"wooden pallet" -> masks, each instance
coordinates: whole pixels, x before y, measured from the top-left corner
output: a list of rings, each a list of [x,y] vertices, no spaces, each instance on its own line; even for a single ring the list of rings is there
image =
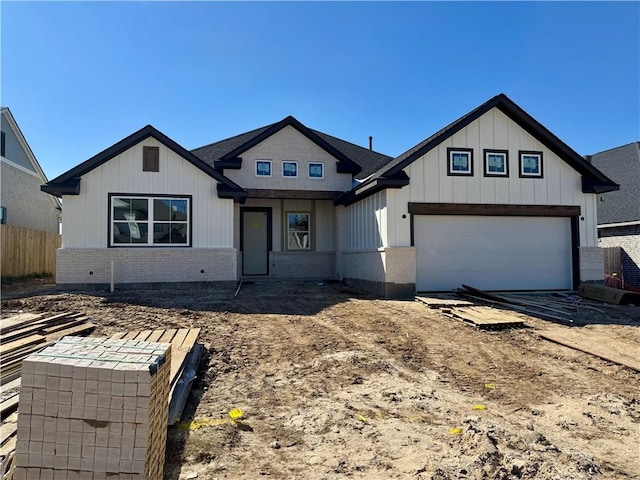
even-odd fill
[[[416,301],[423,303],[431,308],[435,308],[437,309],[442,308],[471,306],[474,305],[471,301],[461,299],[449,294],[450,295],[428,295],[430,296],[420,295],[415,297]]]
[[[441,312],[450,317],[463,321],[481,329],[489,329],[494,330],[510,328],[521,328],[525,326],[524,322],[520,318],[513,315],[506,311],[484,306],[476,306],[472,307],[442,308]]]

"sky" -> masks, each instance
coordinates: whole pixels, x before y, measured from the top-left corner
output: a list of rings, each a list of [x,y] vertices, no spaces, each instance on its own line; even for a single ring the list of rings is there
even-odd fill
[[[373,149],[391,156],[399,155],[500,92],[505,94],[582,156],[640,140],[640,2],[91,2],[0,2],[0,104],[9,107],[49,180],[58,176],[149,123],[189,150],[276,122],[291,114],[309,127],[368,148],[368,136],[373,136]]]

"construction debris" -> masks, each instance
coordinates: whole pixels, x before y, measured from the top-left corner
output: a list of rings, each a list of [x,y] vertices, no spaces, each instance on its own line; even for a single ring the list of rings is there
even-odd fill
[[[582,296],[586,298],[612,304],[633,304],[640,305],[640,293],[636,293],[632,291],[624,290],[596,284],[587,284],[581,283],[578,288],[578,293]]]

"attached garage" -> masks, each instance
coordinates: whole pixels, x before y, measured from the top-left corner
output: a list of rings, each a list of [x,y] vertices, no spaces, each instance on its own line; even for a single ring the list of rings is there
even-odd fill
[[[573,284],[573,242],[571,217],[459,215],[415,215],[413,219],[413,238],[416,251],[416,291],[448,291],[466,284],[485,290],[534,290],[571,289]]]

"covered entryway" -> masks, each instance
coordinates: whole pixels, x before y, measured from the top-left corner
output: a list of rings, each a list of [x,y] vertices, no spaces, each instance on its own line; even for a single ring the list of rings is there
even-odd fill
[[[448,291],[466,284],[485,290],[532,290],[571,289],[573,284],[572,258],[574,249],[572,238],[572,222],[571,217],[459,215],[414,215],[413,234],[417,260],[416,291]]]
[[[241,209],[241,240],[242,262],[242,275],[269,275],[269,252],[271,249],[271,208],[246,207]]]

